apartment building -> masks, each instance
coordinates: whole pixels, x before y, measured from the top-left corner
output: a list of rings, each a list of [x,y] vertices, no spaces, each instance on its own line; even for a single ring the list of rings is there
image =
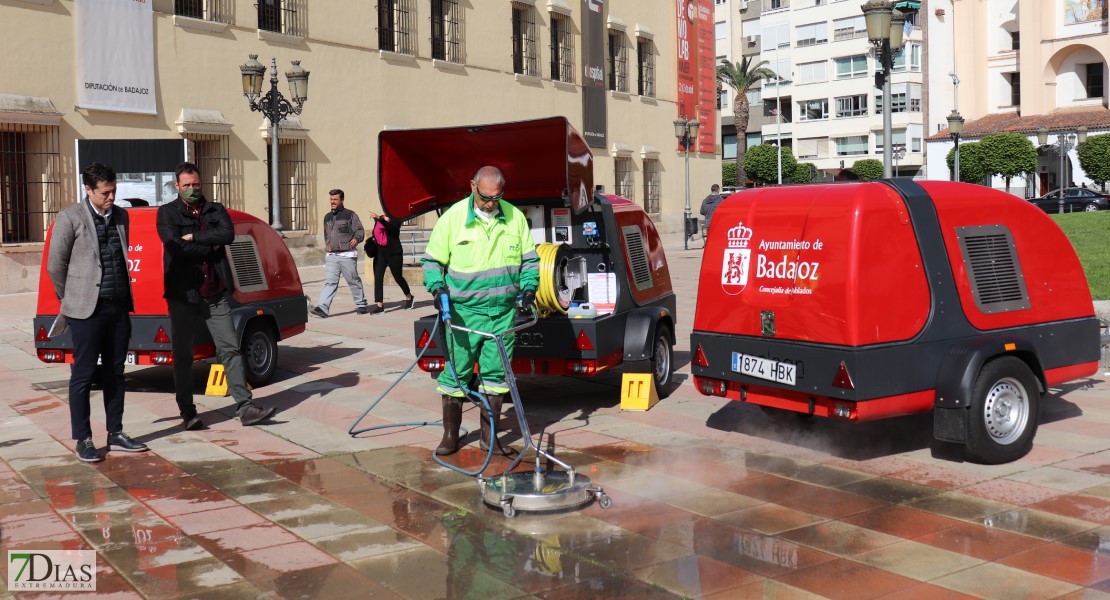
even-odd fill
[[[681,230],[685,184],[684,155],[675,138],[673,121],[680,116],[676,3],[635,0],[507,0],[472,2],[453,0],[152,0],[124,4],[110,0],[7,0],[0,5],[0,47],[9,58],[0,92],[0,292],[30,290],[35,286],[44,235],[56,212],[82,197],[78,171],[95,157],[110,163],[120,172],[120,198],[136,198],[155,204],[173,199],[170,170],[185,157],[201,165],[209,197],[269,221],[271,187],[279,189],[280,219],[290,247],[316,247],[330,188],[344,188],[348,206],[360,212],[377,207],[377,132],[387,128],[416,128],[565,116],[590,138],[595,156],[595,183],[642,204],[665,232]],[[308,97],[302,111],[280,122],[277,181],[270,181],[270,123],[244,99],[240,68],[252,53],[268,68],[276,58],[280,91],[290,99],[285,73],[295,61],[310,72]],[[690,176],[696,190],[719,178],[715,127],[706,127],[690,154]],[[695,9],[684,15],[693,30],[712,29],[711,0],[691,0]],[[125,28],[108,13],[134,4],[148,11]],[[597,46],[602,65],[587,65],[586,46]],[[97,93],[126,97],[98,104]],[[601,95],[583,92],[596,83]],[[122,82],[133,75],[140,83]]]
[[[1036,175],[1011,181],[1010,193],[1037,197],[1063,185],[1091,183],[1079,164],[1075,146],[1080,137],[1110,132],[1110,115],[1106,85],[1109,42],[1106,0],[932,0],[921,12],[932,48],[928,61],[929,103],[928,178],[949,180],[952,176],[945,159],[955,144],[947,125],[947,115],[956,109],[965,119],[960,142],[974,142],[996,132],[1017,132],[1026,135],[1038,150]],[[1006,184],[997,179],[990,184],[1001,189]]]
[[[843,0],[718,0],[717,21],[720,28],[727,30],[728,41],[717,40],[718,58],[737,61],[744,56],[756,56],[778,75],[747,93],[753,113],[744,140],[748,147],[781,139],[782,145],[791,147],[798,160],[815,164],[819,179],[831,179],[862,158],[882,159],[884,143],[882,127],[882,93],[875,85],[874,73],[882,68],[868,39],[860,3]],[[895,176],[923,177],[924,153],[923,73],[924,41],[914,15],[908,16],[904,49],[896,54],[891,81],[892,138]],[[723,157],[735,157],[736,131],[730,130],[733,99],[724,94],[721,101]]]

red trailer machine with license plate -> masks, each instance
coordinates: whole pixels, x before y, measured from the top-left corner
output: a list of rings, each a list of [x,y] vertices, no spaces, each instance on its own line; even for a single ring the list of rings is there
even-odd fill
[[[234,280],[232,316],[241,345],[248,382],[255,387],[268,384],[276,369],[278,354],[277,341],[305,331],[308,304],[293,258],[283,240],[268,224],[249,214],[234,210],[228,210],[235,230],[235,240],[225,248]],[[132,317],[132,333],[126,361],[130,365],[172,365],[171,327],[163,285],[163,247],[156,229],[157,207],[126,209],[131,221],[128,265],[135,307]],[[52,227],[48,233],[41,265],[36,315],[34,319],[35,343],[38,358],[44,362],[73,363],[72,342],[68,331],[51,338],[49,332],[61,306],[46,270]],[[215,347],[205,327],[196,333],[194,358],[200,360],[215,356]]]
[[[963,444],[968,458],[989,464],[1017,460],[1030,450],[1038,424],[1039,399],[1045,388],[1096,373],[1101,334],[1084,274],[1069,240],[1041,210],[1006,193],[960,183],[891,181],[753,189],[732,195],[716,211],[704,252],[691,348],[693,376],[700,392],[758,404],[770,413],[789,411],[857,422],[932,411],[935,439]]]
[[[626,199],[593,191],[592,155],[581,135],[562,116],[531,121],[419,130],[389,130],[379,133],[379,193],[384,210],[391,218],[405,220],[432,211],[442,210],[470,193],[469,183],[480,166],[496,165],[506,177],[505,197],[527,215],[541,260],[537,306],[542,314],[537,324],[517,334],[512,363],[514,373],[533,375],[568,375],[591,376],[620,366],[625,372],[651,373],[660,397],[668,395],[672,381],[676,304],[662,242],[652,221],[641,207]],[[436,316],[428,315],[414,322],[416,352],[426,350],[418,365],[434,375],[446,367],[442,348],[431,336]]]

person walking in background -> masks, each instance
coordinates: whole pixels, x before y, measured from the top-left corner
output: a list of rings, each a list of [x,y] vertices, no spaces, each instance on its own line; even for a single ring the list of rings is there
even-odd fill
[[[122,430],[125,389],[124,369],[131,330],[130,314],[134,309],[130,277],[128,270],[129,218],[127,211],[115,206],[116,174],[112,168],[93,162],[81,172],[86,198],[60,212],[54,223],[48,252],[47,271],[61,305],[59,312],[72,337],[74,357],[69,385],[69,405],[72,438],[77,441],[76,452],[79,461],[98,462],[103,460],[92,439],[90,420],[90,389],[100,358],[104,365],[102,384],[106,417],[108,449],[130,452],[146,452],[148,447],[129,438]]]
[[[711,221],[712,216],[716,209],[723,200],[723,196],[720,193],[720,186],[714,183],[711,187],[711,193],[702,202],[700,208],[700,213],[704,218],[704,225],[702,229],[703,237],[705,237]]]
[[[378,247],[373,259],[374,277],[374,306],[370,307],[369,314],[377,314],[384,311],[384,275],[387,267],[404,294],[405,298],[401,308],[412,309],[415,303],[408,284],[403,275],[403,250],[400,239],[400,231],[401,223],[392,219],[388,216],[376,214],[371,210],[370,215],[374,224],[372,235],[375,239]]]
[[[331,210],[324,218],[324,237],[326,253],[325,262],[325,278],[319,301],[311,312],[318,317],[327,318],[331,304],[337,292],[340,275],[344,278],[353,295],[357,314],[367,314],[368,308],[363,289],[363,284],[357,270],[358,245],[362,242],[364,235],[363,225],[356,213],[344,207],[345,193],[340,189],[333,189],[329,191]]]
[[[205,430],[193,399],[193,353],[196,329],[206,326],[216,347],[217,356],[224,367],[229,390],[236,403],[236,414],[242,425],[254,425],[269,419],[277,410],[273,407],[263,407],[253,403],[251,391],[247,386],[239,342],[232,320],[230,300],[234,283],[224,246],[234,241],[234,228],[227,210],[221,204],[207,201],[201,189],[201,179],[198,167],[185,161],[176,168],[175,183],[179,195],[174,201],[158,207],[157,230],[164,247],[164,296],[167,301],[170,318],[176,399],[185,430]]]

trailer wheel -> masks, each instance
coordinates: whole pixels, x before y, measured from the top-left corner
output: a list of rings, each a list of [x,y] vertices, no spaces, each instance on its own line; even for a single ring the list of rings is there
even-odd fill
[[[657,393],[660,399],[669,396],[673,379],[673,350],[670,339],[670,329],[665,325],[658,325],[653,343],[653,351],[651,360],[652,374]]]
[[[1024,362],[1014,357],[1004,357],[989,362],[982,369],[976,379],[973,390],[968,437],[965,448],[968,458],[987,464],[1000,464],[1013,461],[1025,455],[1031,448],[1038,426],[1040,393],[1037,380]]]
[[[245,369],[246,380],[253,387],[260,387],[270,382],[276,370],[278,351],[275,335],[271,326],[263,320],[254,320],[248,324],[241,343],[241,352]]]

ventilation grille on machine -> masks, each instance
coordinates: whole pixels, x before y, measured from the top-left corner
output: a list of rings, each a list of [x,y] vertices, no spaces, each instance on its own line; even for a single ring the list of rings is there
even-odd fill
[[[638,226],[627,226],[622,228],[622,233],[626,243],[633,280],[638,291],[653,288],[653,282],[644,245],[642,233]]]
[[[251,292],[268,290],[268,285],[262,267],[255,239],[248,235],[237,235],[234,240],[227,248],[228,257],[231,264],[234,282],[237,290],[241,292]]]
[[[957,233],[975,302],[981,311],[987,314],[1031,308],[1020,264],[1018,260],[1012,236],[1008,229],[1001,225],[957,227]]]

